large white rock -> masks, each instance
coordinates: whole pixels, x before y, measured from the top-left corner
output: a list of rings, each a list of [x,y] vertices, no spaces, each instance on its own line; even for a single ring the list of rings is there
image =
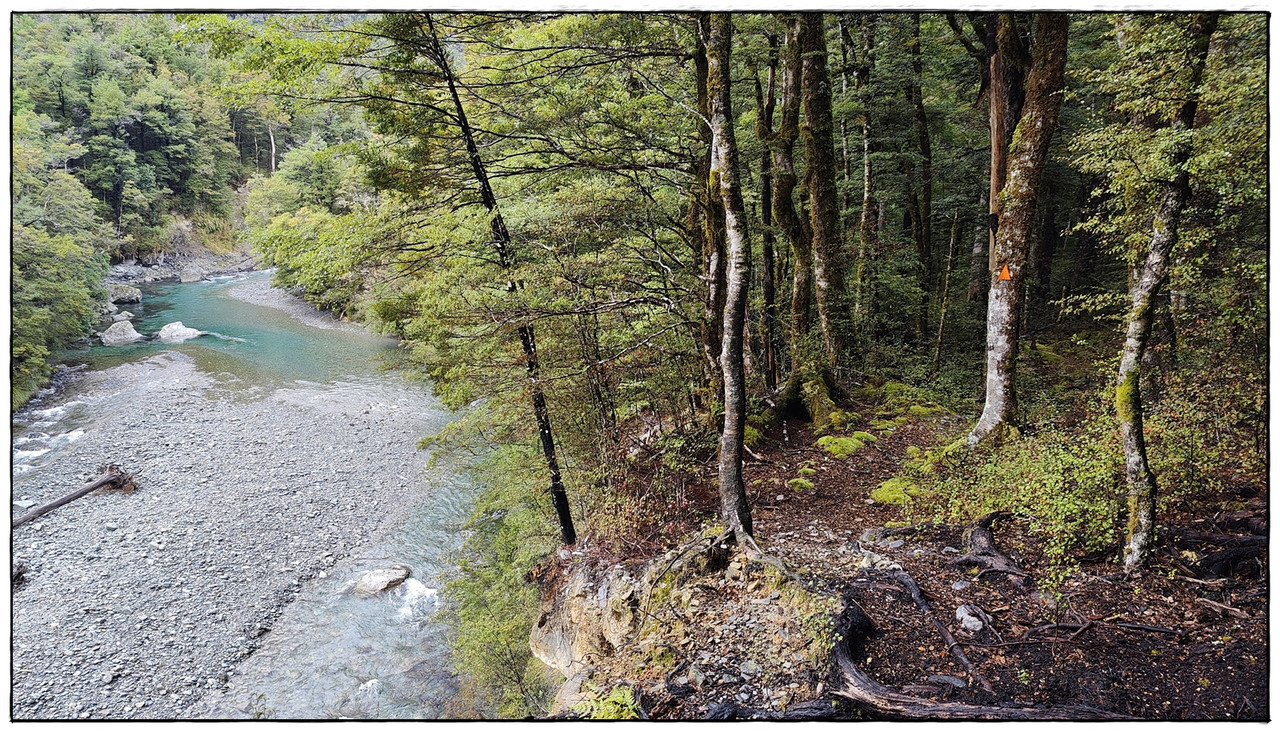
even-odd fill
[[[409,567],[399,564],[395,564],[390,567],[377,569],[366,572],[355,584],[354,591],[357,596],[366,597],[372,596],[400,585],[409,577],[411,572]]]
[[[127,345],[145,338],[136,331],[132,323],[126,320],[114,323],[99,335],[104,345],[109,346],[116,346]]]
[[[206,332],[186,327],[179,321],[164,326],[156,336],[161,342],[170,343],[177,343],[204,335]]]

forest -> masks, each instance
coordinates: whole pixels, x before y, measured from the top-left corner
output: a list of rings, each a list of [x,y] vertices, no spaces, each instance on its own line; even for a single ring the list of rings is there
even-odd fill
[[[557,684],[531,652],[529,634],[575,567],[636,567],[697,545],[704,577],[725,572],[747,592],[753,575],[807,585],[782,592],[814,636],[840,634],[799,682],[826,706],[785,703],[763,682],[724,703],[712,700],[673,640],[597,653],[593,690],[555,712],[591,716],[734,716],[836,713],[886,718],[999,718],[996,708],[1047,709],[1048,718],[1266,718],[1266,542],[1268,429],[1268,16],[1260,13],[551,13],[14,15],[12,39],[12,400],[15,410],[45,382],[64,351],[95,329],[109,264],[162,261],[190,237],[214,253],[249,246],[280,287],[401,343],[391,367],[420,379],[460,417],[420,446],[474,453],[481,491],[468,526],[467,553],[448,588],[456,657],[481,705],[503,716],[548,715]],[[952,595],[952,579],[984,588],[988,614],[1027,612],[1020,671],[991,686],[967,659],[970,689],[886,693],[849,658],[857,627],[916,610],[834,588],[860,570],[833,560],[837,548],[796,538],[824,520],[861,542],[862,576],[915,575],[917,603]],[[1121,665],[1155,667],[1144,681],[1107,676],[1094,697],[1060,688],[1100,659],[1061,661],[1046,650],[1108,633],[1094,650],[1134,646]],[[974,570],[942,580],[948,557],[915,565],[867,537],[866,528],[925,547],[960,546]],[[676,616],[692,637],[716,616],[686,597]],[[897,663],[910,665],[932,625],[903,641]],[[968,650],[991,673],[995,634]],[[1210,684],[1227,684],[1222,704],[1192,700]],[[1173,671],[1214,657],[1217,671]]]

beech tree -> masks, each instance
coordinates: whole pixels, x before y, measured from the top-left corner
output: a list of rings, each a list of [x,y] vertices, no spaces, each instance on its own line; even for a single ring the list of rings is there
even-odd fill
[[[724,378],[724,421],[719,446],[719,488],[722,520],[735,535],[752,534],[751,513],[742,473],[743,449],[746,420],[746,388],[743,365],[745,312],[750,275],[750,252],[745,211],[741,193],[737,147],[732,113],[730,60],[734,28],[728,14],[710,14],[707,22],[708,92],[712,146],[710,174],[711,188],[722,200],[727,247],[726,254],[725,304],[723,312],[720,363]]]
[[[1037,195],[1061,105],[1066,59],[1068,15],[1043,12],[1035,16],[1035,40],[1026,82],[1026,94],[1009,149],[1007,174],[1003,185],[991,196],[997,207],[987,319],[986,397],[983,412],[967,439],[971,445],[1018,423],[1016,376],[1018,340],[1028,242],[1036,219]],[[1012,19],[1001,16],[1001,34],[1013,34]],[[1001,162],[993,151],[992,166],[993,181]],[[1002,78],[1002,68],[993,64],[992,81]],[[999,107],[999,95],[992,88],[991,106]],[[992,123],[994,131],[1006,120]]]

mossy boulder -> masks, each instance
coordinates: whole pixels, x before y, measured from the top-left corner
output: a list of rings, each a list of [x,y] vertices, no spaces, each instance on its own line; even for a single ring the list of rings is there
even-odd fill
[[[798,470],[798,474],[803,477],[809,477],[814,475],[818,472],[815,469],[807,467],[803,467]]]

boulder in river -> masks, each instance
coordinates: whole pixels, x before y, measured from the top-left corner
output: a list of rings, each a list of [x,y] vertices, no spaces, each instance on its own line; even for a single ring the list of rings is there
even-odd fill
[[[132,319],[135,315],[131,312],[126,310],[117,313],[112,316],[113,321],[118,322]]]
[[[207,274],[204,268],[195,264],[190,264],[182,268],[179,274],[179,279],[181,283],[193,283],[202,281]]]
[[[127,345],[145,338],[137,332],[131,322],[126,320],[114,323],[99,335],[104,345],[109,346],[116,346]]]
[[[115,284],[110,284],[108,287],[108,299],[110,303],[124,303],[141,302],[142,298],[142,293],[138,288],[127,285]]]
[[[371,570],[365,573],[356,583],[353,589],[356,595],[362,597],[369,597],[400,585],[412,574],[410,568],[401,564],[395,564],[390,567]]]
[[[157,337],[161,342],[170,343],[177,343],[204,335],[206,332],[186,327],[179,321],[165,325],[158,333]]]

